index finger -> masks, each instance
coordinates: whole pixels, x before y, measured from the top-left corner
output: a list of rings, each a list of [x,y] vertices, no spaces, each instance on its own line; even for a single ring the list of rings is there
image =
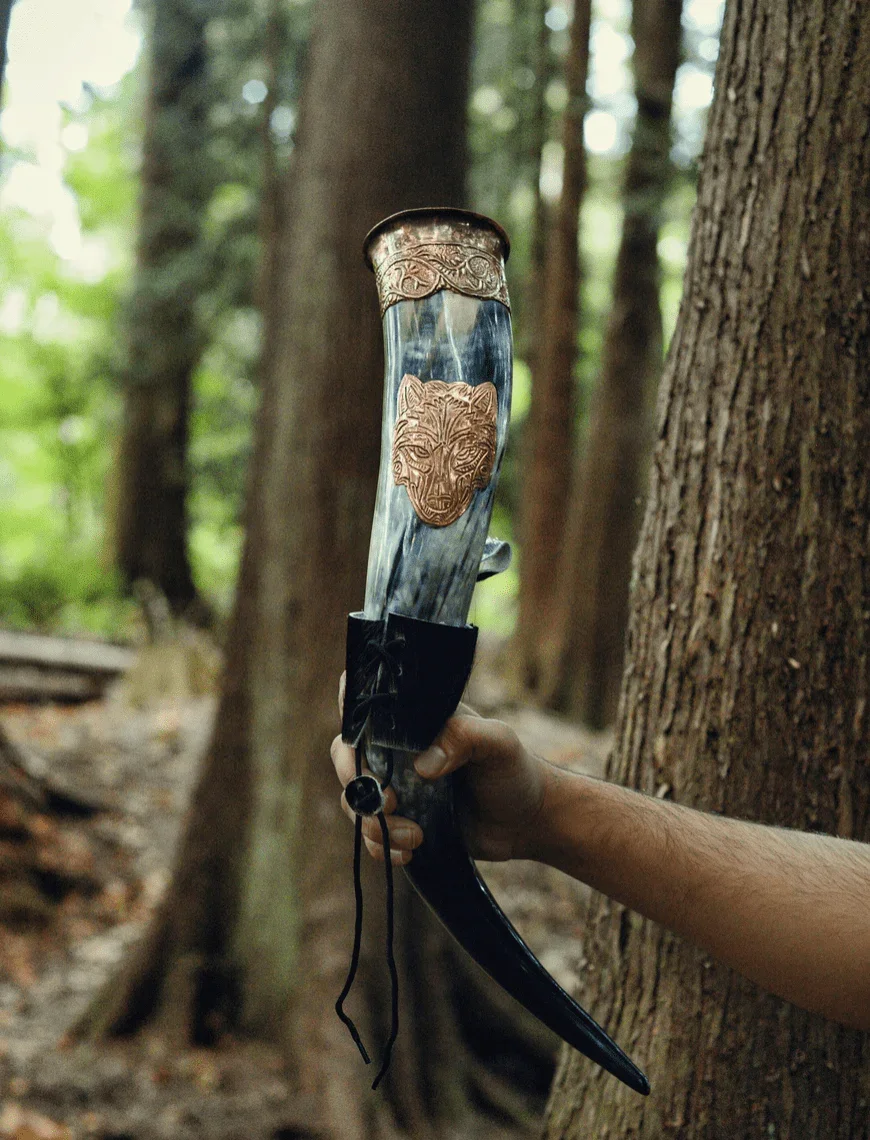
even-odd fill
[[[342,787],[346,786],[356,775],[356,761],[354,749],[343,741],[340,735],[333,740],[330,751],[334,766]]]
[[[356,777],[356,757],[354,748],[344,742],[340,735],[334,738],[331,745],[330,752],[337,775],[343,788]],[[396,811],[398,804],[396,793],[392,787],[386,787],[385,792],[384,812],[389,815]],[[353,814],[343,797],[342,802],[351,818]],[[362,774],[372,776],[375,775],[365,767]]]

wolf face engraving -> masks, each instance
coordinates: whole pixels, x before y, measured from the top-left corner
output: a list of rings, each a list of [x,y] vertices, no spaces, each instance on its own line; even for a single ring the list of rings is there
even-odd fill
[[[455,522],[469,507],[474,491],[488,486],[494,466],[496,445],[497,392],[494,383],[487,382],[474,386],[462,382],[450,383],[434,380],[424,382],[412,374],[404,374],[398,393],[398,414],[393,438],[392,459],[395,485],[405,485],[418,517],[429,526],[442,527]]]

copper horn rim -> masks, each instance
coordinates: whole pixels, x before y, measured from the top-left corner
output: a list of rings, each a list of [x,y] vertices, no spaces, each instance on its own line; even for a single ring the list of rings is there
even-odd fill
[[[429,853],[424,843],[404,870],[415,889],[462,948],[509,994],[568,1044],[589,1058],[639,1094],[649,1095],[650,1087],[647,1077],[597,1023],[547,972],[522,939],[493,897],[478,873],[471,859],[455,837],[451,842],[439,844]]]
[[[397,212],[382,219],[371,228],[364,238],[362,248],[365,263],[370,269],[374,269],[371,253],[372,244],[379,235],[399,223],[428,220],[433,221],[474,223],[495,233],[500,240],[502,247],[502,259],[507,262],[512,247],[507,233],[499,223],[483,214],[456,207],[433,207],[413,208]]]

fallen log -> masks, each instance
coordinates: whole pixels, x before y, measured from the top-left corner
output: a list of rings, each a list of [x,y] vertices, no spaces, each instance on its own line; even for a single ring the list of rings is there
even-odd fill
[[[39,771],[50,767],[23,744],[12,740],[0,723],[0,979],[27,984],[33,968],[29,964],[38,948],[18,942],[13,936],[52,929],[59,933],[66,924],[93,918],[94,901],[116,881],[129,883],[130,898],[135,894],[135,872],[129,872],[127,861],[116,841],[90,825],[110,807],[96,799],[82,796],[62,782],[63,772]],[[107,894],[105,904],[110,907],[111,899]]]
[[[4,800],[14,800],[30,811],[49,813],[61,818],[86,818],[109,809],[108,805],[94,796],[82,794],[50,772],[47,762],[33,753],[22,743],[15,743],[0,722],[0,838],[3,834]]]
[[[109,683],[128,670],[136,656],[132,649],[114,644],[0,630],[0,701],[33,700],[83,701],[100,697]]]

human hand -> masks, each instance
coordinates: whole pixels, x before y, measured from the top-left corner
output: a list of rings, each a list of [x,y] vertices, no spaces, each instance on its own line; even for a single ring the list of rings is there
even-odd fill
[[[458,712],[446,724],[435,743],[415,760],[416,771],[423,779],[438,779],[455,772],[456,810],[466,845],[471,856],[491,861],[537,857],[539,822],[553,768],[527,751],[514,731],[502,722],[481,717],[462,704]],[[392,862],[406,864],[423,840],[422,828],[412,820],[394,815],[398,804],[393,789],[386,790],[385,814],[389,830]],[[355,775],[355,751],[336,736],[330,752],[343,788]],[[362,827],[367,850],[377,859],[384,860],[380,823],[374,818],[365,818]],[[351,819],[356,818],[342,794],[342,808]],[[339,705],[343,704],[344,677],[339,692]]]

